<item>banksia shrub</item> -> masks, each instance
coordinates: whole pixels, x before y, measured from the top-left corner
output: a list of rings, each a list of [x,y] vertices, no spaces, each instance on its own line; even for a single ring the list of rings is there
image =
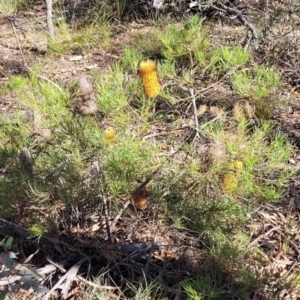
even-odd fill
[[[234,161],[236,162],[232,162],[229,167],[229,171],[224,175],[222,183],[222,187],[224,192],[229,194],[233,192],[238,186],[238,182],[243,166],[242,162],[238,161]]]
[[[158,80],[158,78],[156,66],[154,61],[148,60],[140,62],[138,69],[138,73],[142,79],[144,90],[147,96],[150,97],[156,97],[160,92],[160,84]]]

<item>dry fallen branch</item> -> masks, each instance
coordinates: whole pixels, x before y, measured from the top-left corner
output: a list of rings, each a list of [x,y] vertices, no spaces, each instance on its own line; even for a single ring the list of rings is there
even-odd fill
[[[236,15],[239,20],[240,20],[242,24],[250,29],[255,39],[258,39],[258,34],[253,24],[248,21],[242,13],[242,12],[237,9],[229,7],[221,3],[220,2],[220,7],[216,6],[211,6],[215,9],[220,11],[224,11],[230,14],[232,14]]]
[[[248,245],[249,248],[253,246],[261,240],[266,237],[271,233],[274,231],[277,231],[281,229],[281,227],[279,226],[277,226],[270,229],[270,230],[263,234],[259,236]]]
[[[79,269],[82,263],[85,262],[86,258],[83,258],[71,267],[69,271],[63,276],[60,279],[53,287],[43,298],[43,300],[47,300],[55,290],[59,288],[62,289],[62,299],[67,299],[68,297],[68,292],[70,288],[71,284],[73,280],[76,276]]]

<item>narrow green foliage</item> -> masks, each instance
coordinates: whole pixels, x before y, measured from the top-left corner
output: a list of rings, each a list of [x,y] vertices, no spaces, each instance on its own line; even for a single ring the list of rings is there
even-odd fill
[[[117,214],[124,201],[158,166],[163,166],[147,186],[149,207],[139,215],[173,221],[173,230],[192,230],[205,245],[203,252],[211,265],[201,264],[201,270],[210,270],[182,283],[183,293],[190,300],[223,299],[229,282],[232,286],[232,297],[249,298],[254,289],[264,290],[274,276],[267,271],[260,273],[256,271],[267,261],[262,251],[249,245],[251,234],[248,224],[254,211],[262,204],[277,201],[285,191],[286,183],[294,173],[288,162],[292,149],[286,137],[280,133],[272,122],[268,121],[276,104],[275,92],[280,80],[279,74],[264,66],[243,69],[249,60],[250,53],[239,46],[226,46],[210,49],[206,30],[198,16],[192,16],[182,25],[174,24],[134,33],[116,63],[91,75],[96,87],[95,96],[98,110],[94,115],[84,116],[74,109],[73,96],[75,88],[71,86],[60,89],[30,72],[28,77],[12,76],[0,94],[14,97],[16,108],[12,115],[0,116],[0,218],[15,213],[23,222],[26,211],[26,221],[32,236],[38,239],[52,226],[47,218],[41,222],[37,207],[43,211],[43,216],[55,215],[56,209],[75,207],[84,214],[86,208],[99,208],[105,195],[108,199],[110,216]],[[48,42],[52,51],[77,55],[90,48],[110,46],[111,26],[106,15],[95,9],[95,19],[81,28],[67,22],[64,16],[56,22],[57,39]],[[140,61],[149,58],[156,61],[163,89],[157,98],[149,99],[145,96],[137,68]],[[138,283],[128,283],[125,292],[138,299],[163,299],[164,287],[159,280],[150,283],[145,275]],[[220,108],[209,95],[219,93],[218,86],[212,81],[220,75],[221,91],[230,82],[240,102]],[[114,1],[118,18],[133,8],[134,2]],[[281,287],[293,288],[299,284],[299,273],[295,277],[282,280]],[[226,189],[224,182],[229,173],[235,184],[233,190]],[[105,299],[107,290],[91,294],[91,299]],[[291,231],[282,241],[286,248],[295,233]],[[107,128],[115,133],[111,140],[107,141]],[[109,9],[101,0],[97,8]],[[39,67],[34,67],[35,74],[39,74]],[[155,204],[155,214],[147,214],[154,211],[151,206]],[[43,130],[47,130],[50,134],[43,136]],[[195,91],[195,100],[191,94],[191,90]],[[277,296],[278,290],[269,293]],[[198,132],[201,139],[194,135]]]
[[[19,6],[21,1],[19,0],[0,0],[0,8],[1,12],[2,12],[6,15],[10,15],[14,13],[17,9]]]
[[[286,163],[291,153],[291,147],[287,142],[286,138],[278,133],[269,142],[268,137],[273,129],[272,123],[265,121],[250,134],[248,134],[247,123],[244,118],[239,118],[237,128],[236,134],[229,133],[225,131],[211,131],[212,126],[205,128],[206,132],[218,140],[223,141],[227,151],[232,157],[235,157],[242,161],[244,166],[240,178],[241,182],[239,192],[247,196],[248,200],[252,199],[256,201],[264,201],[264,199],[274,200],[279,199],[282,192],[282,188],[286,179],[292,175],[292,171],[288,169]],[[262,174],[264,179],[262,182]]]
[[[124,52],[120,61],[119,60],[119,65],[124,72],[126,72],[129,70],[135,74],[136,74],[138,66],[138,64],[143,58],[143,57],[140,52],[135,49],[130,47],[126,47],[124,50]]]
[[[183,28],[179,28],[173,25],[169,26],[166,30],[163,31],[158,34],[159,39],[163,47],[162,54],[166,59],[171,60],[175,59],[179,61],[188,61],[191,67],[195,66],[196,64],[200,64],[200,65],[204,63],[205,52],[208,47],[208,42],[206,36],[202,27],[202,20],[197,16],[191,17]]]
[[[139,284],[137,287],[131,283],[127,281],[128,288],[134,293],[135,297],[135,299],[143,300],[154,299],[165,299],[163,296],[162,291],[162,287],[159,281],[160,280],[155,280],[149,283],[146,277],[143,273],[144,277],[140,279]]]
[[[77,28],[76,23],[72,24],[68,24],[63,15],[58,20],[55,28],[56,30],[54,39],[49,39],[48,42],[49,49],[55,52],[62,54],[70,53],[77,54],[81,54],[86,49],[94,47],[100,47],[104,49],[108,49],[111,44],[111,26],[106,16],[98,17],[96,22],[85,25],[81,28]]]
[[[245,64],[249,59],[249,52],[244,50],[241,46],[237,46],[233,47],[221,47],[214,50],[213,50],[211,55],[209,64],[207,68],[210,72],[217,72],[218,74],[222,74],[232,68],[241,66]]]
[[[125,73],[121,72],[120,67],[116,66],[116,67],[106,74],[102,74],[101,80],[96,80],[97,87],[98,91],[98,96],[97,101],[101,109],[104,114],[108,114],[115,113],[127,104],[129,96],[131,92],[134,88],[134,83],[127,83],[125,77]]]
[[[266,97],[278,86],[280,79],[280,75],[268,68],[261,66],[255,66],[253,70],[247,71],[240,71],[233,74],[232,78],[232,82],[233,86],[242,96],[247,97],[256,101],[262,100]]]
[[[34,238],[38,240],[39,243],[39,241],[43,235],[47,230],[47,226],[41,222],[39,221],[35,222],[29,229],[29,230],[31,234],[32,238]]]
[[[166,60],[161,64],[159,66],[159,76],[163,78],[169,78],[171,79],[176,77],[175,65],[175,61],[173,60]]]
[[[200,276],[195,280],[189,280],[182,282],[182,286],[185,291],[187,295],[187,299],[190,300],[204,300],[217,299],[220,295],[220,289],[214,281],[213,279],[208,276]]]
[[[136,180],[142,178],[147,174],[147,170],[149,170],[151,157],[151,149],[148,145],[144,145],[138,140],[131,137],[129,135],[117,138],[116,143],[107,147],[105,150],[106,154],[106,162],[105,167],[107,171],[107,178],[108,184],[113,194],[115,195],[126,192],[132,186],[136,185]]]

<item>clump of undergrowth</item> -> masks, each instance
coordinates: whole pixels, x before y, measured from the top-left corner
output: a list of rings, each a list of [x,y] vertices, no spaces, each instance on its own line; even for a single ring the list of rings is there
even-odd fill
[[[0,0],[0,7],[1,13],[2,13],[9,16],[15,13],[19,10],[25,9],[31,5],[32,4],[32,0]]]
[[[209,45],[207,40],[205,31],[202,25],[203,20],[202,20],[197,16],[192,16],[188,21],[181,29],[173,25],[169,26],[164,32],[164,30],[158,34],[159,40],[162,45],[162,55],[168,60],[181,60],[181,62],[188,62],[191,68],[196,65],[203,66],[205,62],[206,53]]]
[[[76,23],[70,25],[63,17],[58,20],[55,29],[55,34],[54,39],[48,41],[49,50],[62,54],[70,53],[75,54],[82,54],[85,50],[90,49],[97,46],[103,49],[109,49],[111,42],[111,25],[107,20],[105,21],[89,24],[83,25],[77,29]]]
[[[205,275],[206,276],[200,276],[193,280],[188,280],[182,283],[182,286],[186,293],[188,299],[192,300],[213,299],[219,299],[221,293],[216,281],[217,280],[215,280],[209,276]]]
[[[208,71],[212,73],[223,74],[229,70],[233,68],[237,68],[237,67],[245,65],[249,59],[250,54],[239,45],[240,46],[230,47],[225,47],[223,46],[219,48],[217,48],[213,50],[209,59],[209,63],[207,67],[206,68]]]
[[[243,70],[235,72],[232,76],[232,85],[235,90],[240,94],[247,99],[256,106],[256,112],[259,117],[266,119],[270,118],[273,114],[276,107],[280,104],[280,100],[274,95],[280,82],[280,75],[271,69],[264,66],[256,66],[252,69],[248,70]]]
[[[193,16],[186,21],[184,25],[172,24],[161,24],[158,29],[150,32],[146,35],[142,34],[137,34],[134,41],[134,44],[144,55],[152,57],[163,58],[170,62],[175,61],[181,65],[185,65],[191,68],[196,67],[204,67],[207,57],[209,44],[207,39],[206,30],[203,24],[203,20],[198,16]]]

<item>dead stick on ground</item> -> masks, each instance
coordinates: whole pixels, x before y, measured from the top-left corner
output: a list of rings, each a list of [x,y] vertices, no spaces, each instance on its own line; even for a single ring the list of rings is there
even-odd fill
[[[132,199],[135,199],[140,193],[144,188],[154,177],[161,169],[161,166],[159,167],[143,182],[135,189],[131,196]]]
[[[192,102],[194,110],[194,115],[196,131],[195,139],[196,137],[200,139],[201,138],[199,132],[198,116],[197,113],[196,98],[194,93],[194,89],[192,88],[189,89],[192,99]]]
[[[93,287],[94,288],[99,289],[114,290],[119,289],[118,287],[106,286],[96,284],[82,277],[81,275],[77,275],[76,278],[81,281]],[[52,265],[56,268],[60,269],[63,273],[66,273],[67,271],[66,269],[62,267],[57,263],[53,261],[48,257],[46,257],[46,260]]]
[[[107,198],[103,190],[102,199],[103,199],[104,211],[105,218],[106,228],[108,239],[109,242],[112,243],[111,233],[109,221],[109,216],[108,209]]]
[[[123,207],[114,219],[110,225],[110,231],[111,233],[115,231],[115,228],[117,223],[125,209],[128,207],[131,201],[129,199],[123,206]]]
[[[254,26],[250,23],[238,9],[231,8],[225,5],[220,3],[220,6],[222,9],[216,6],[211,6],[217,10],[223,10],[231,14],[235,14],[238,18],[243,24],[244,25],[250,29],[253,34],[253,37],[256,39],[258,39],[258,35],[256,30]]]
[[[258,242],[269,235],[271,233],[274,231],[276,231],[280,230],[280,226],[277,226],[270,229],[270,230],[263,234],[258,237],[249,244],[248,247],[252,247],[253,246]]]
[[[72,266],[70,270],[64,275],[60,278],[60,279],[53,287],[43,298],[43,300],[47,300],[55,290],[56,289],[61,287],[64,281],[66,281],[66,286],[69,287],[71,279],[72,280],[73,280],[77,273],[81,265],[86,259],[85,257],[78,262]],[[62,298],[65,299],[67,298]]]

